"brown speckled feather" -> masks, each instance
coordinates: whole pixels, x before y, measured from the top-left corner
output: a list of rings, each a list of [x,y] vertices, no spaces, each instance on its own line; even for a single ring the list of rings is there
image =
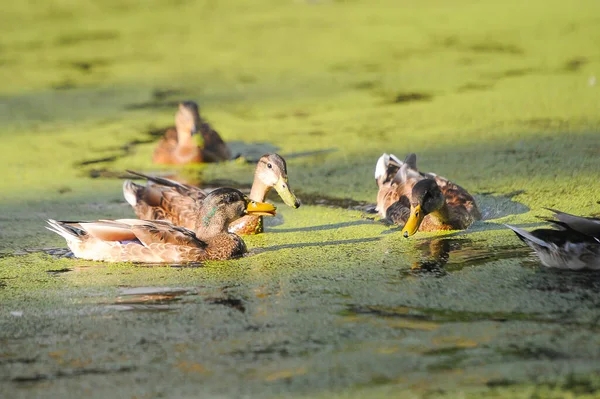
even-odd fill
[[[241,256],[248,251],[243,240],[235,234],[231,233],[227,233],[208,239],[207,240],[208,246],[206,249],[209,259],[222,260],[236,258]]]
[[[129,171],[131,173],[148,179],[149,183],[145,186],[140,185],[128,180],[124,182],[123,189],[124,195],[126,199],[133,207],[137,217],[141,219],[150,220],[165,220],[177,225],[191,229],[195,229],[196,217],[200,203],[208,195],[204,191],[198,188],[180,183],[167,179],[145,175],[137,172]]]

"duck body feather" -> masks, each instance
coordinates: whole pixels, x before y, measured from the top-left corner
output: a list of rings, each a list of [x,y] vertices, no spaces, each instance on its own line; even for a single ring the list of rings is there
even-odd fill
[[[199,109],[196,103],[192,101],[187,101],[180,104],[177,112],[175,116],[175,127],[169,128],[159,142],[153,154],[153,162],[159,164],[177,164],[217,162],[231,159],[232,155],[230,149],[217,132],[206,122],[202,120],[199,113]],[[202,134],[203,145],[199,146],[193,138],[195,134]]]
[[[208,193],[200,188],[180,183],[170,179],[142,174],[138,172],[127,171],[132,174],[147,180],[147,185],[140,185],[128,180],[124,181],[123,188],[124,196],[140,219],[166,220],[176,225],[185,227],[192,230],[196,228],[195,223],[198,209]],[[295,208],[299,207],[300,203],[289,188],[285,160],[277,154],[266,154],[261,157],[256,168],[254,180],[249,198],[255,201],[262,202],[270,190],[274,188],[288,205]],[[258,234],[264,232],[263,216],[248,214],[230,223],[228,228],[230,232],[241,235]]]
[[[431,231],[465,229],[475,221],[481,219],[481,214],[473,197],[462,187],[441,176],[431,173],[420,172],[417,168],[415,154],[409,154],[405,161],[401,161],[392,154],[382,154],[377,163],[375,175],[378,185],[377,205],[376,209],[381,217],[399,225],[404,225],[409,218],[411,205],[418,201],[414,192],[415,184],[427,179],[434,181],[441,192],[443,199],[443,205],[425,216],[419,226],[419,231]]]
[[[276,208],[270,204],[253,201],[237,189],[230,188],[218,188],[209,193],[197,207],[194,215],[187,222],[193,219],[194,229],[178,226],[166,221],[133,219],[101,220],[90,222],[70,222],[49,220],[47,228],[65,238],[69,247],[78,258],[117,262],[124,261],[157,263],[164,262],[174,263],[229,259],[239,257],[246,252],[245,243],[238,235],[228,232],[227,228],[231,222],[247,214],[257,214],[275,215]],[[129,196],[128,200],[136,199]]]
[[[48,221],[48,229],[55,232],[65,238],[69,247],[75,256],[79,258],[100,261],[117,262],[172,263],[230,259],[241,256],[246,252],[245,244],[238,236],[228,233],[220,234],[204,240],[198,239],[193,231],[164,222],[132,219],[122,219],[120,220],[100,220],[92,222],[64,222],[52,220]]]

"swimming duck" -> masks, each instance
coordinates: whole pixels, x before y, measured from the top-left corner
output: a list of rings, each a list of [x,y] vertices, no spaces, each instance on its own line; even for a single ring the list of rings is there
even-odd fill
[[[402,233],[407,239],[419,230],[426,231],[467,229],[475,220],[481,219],[481,214],[473,197],[463,188],[445,178],[432,173],[423,173],[418,170],[416,162],[416,154],[409,154],[403,162],[392,154],[383,154],[378,160],[375,172],[375,176],[379,189],[377,197],[377,210],[381,216],[396,224],[403,226]]]
[[[529,232],[510,225],[505,225],[515,232],[520,239],[533,249],[543,265],[556,268],[576,270],[585,269],[600,270],[600,219],[581,217],[550,209],[554,214],[555,219],[546,219],[557,229],[537,229]]]
[[[137,172],[127,171],[133,174],[144,178],[153,183],[143,186],[126,179],[123,185],[123,191],[125,199],[133,207],[136,214],[140,219],[167,220],[179,226],[191,228],[194,222],[193,215],[197,206],[206,197],[206,192],[196,187],[179,183],[169,179],[145,175]],[[286,162],[279,154],[264,154],[257,163],[249,199],[262,203],[269,191],[274,188],[287,205],[297,209],[301,203],[295,196],[289,187]],[[262,233],[264,230],[262,217],[255,215],[247,215],[231,223],[229,227],[230,232],[243,235]]]
[[[194,230],[177,226],[165,221],[129,219],[109,220],[100,220],[92,222],[65,222],[48,220],[48,229],[62,236],[76,257],[85,259],[118,262],[124,261],[157,263],[168,262],[182,262],[231,259],[243,255],[246,251],[245,243],[240,237],[227,231],[227,226],[233,221],[245,215],[274,215],[276,208],[270,204],[252,201],[238,190],[230,188],[219,188],[207,195],[203,202],[199,203],[194,218]]]
[[[231,159],[231,153],[227,145],[210,125],[202,120],[200,116],[197,104],[192,101],[187,101],[180,104],[175,117],[175,128],[168,129],[155,150],[153,156],[153,162],[160,164],[182,164],[191,163],[214,162]],[[199,147],[193,136],[198,133],[202,134],[203,143],[203,147]]]

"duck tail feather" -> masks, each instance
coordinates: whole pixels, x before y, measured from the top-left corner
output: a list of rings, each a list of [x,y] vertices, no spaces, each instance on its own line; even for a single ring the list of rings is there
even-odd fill
[[[550,245],[544,241],[536,237],[529,232],[507,224],[503,224],[510,229],[523,241],[527,243],[530,242],[539,246],[546,248],[550,248]]]
[[[133,207],[135,207],[138,201],[138,193],[146,187],[137,184],[130,180],[125,180],[123,183],[123,194],[126,201]]]
[[[409,153],[405,159],[404,163],[408,164],[408,167],[412,169],[417,170],[417,157],[415,153]]]
[[[186,189],[184,185],[176,181],[169,179],[161,177],[148,175],[138,172],[130,170],[127,170],[127,172],[138,177],[141,177],[156,184],[166,186],[179,188]]]
[[[376,164],[375,172],[374,175],[376,180],[385,175],[387,167],[390,157],[388,154],[384,153],[379,158]]]
[[[48,219],[47,222],[49,226],[44,226],[49,230],[55,233],[60,235],[68,241],[81,241],[81,238],[87,234],[84,230],[71,225],[64,222],[58,221],[52,219]]]

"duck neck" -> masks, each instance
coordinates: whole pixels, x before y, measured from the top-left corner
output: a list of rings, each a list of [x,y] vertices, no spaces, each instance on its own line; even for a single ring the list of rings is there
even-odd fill
[[[178,128],[177,129],[177,135],[178,139],[177,146],[180,147],[193,147],[195,143],[194,142],[191,132],[184,129]]]
[[[195,233],[198,238],[202,240],[206,240],[223,233],[227,233],[227,220],[223,215],[219,214],[216,207],[201,208],[197,219]]]
[[[264,202],[266,196],[271,188],[261,181],[257,175],[255,175],[250,194],[249,193],[249,198],[254,201],[260,202]]]
[[[434,216],[435,220],[439,220],[441,224],[446,224],[450,223],[450,212],[448,207],[446,201],[444,201],[442,206],[438,209],[437,210],[430,213],[430,214]]]

